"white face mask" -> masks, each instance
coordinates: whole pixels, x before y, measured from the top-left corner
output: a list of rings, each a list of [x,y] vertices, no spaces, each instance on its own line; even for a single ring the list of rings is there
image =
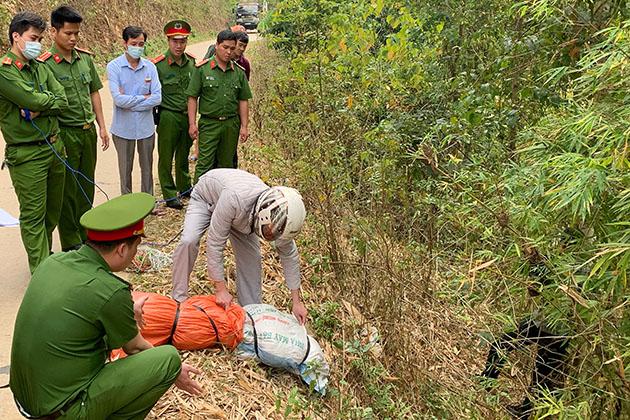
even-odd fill
[[[127,48],[127,52],[131,57],[135,59],[139,59],[142,55],[144,52],[144,47],[134,46],[128,46]]]
[[[27,60],[31,60],[37,58],[41,54],[42,46],[40,42],[32,41],[24,41],[24,47],[21,51],[23,55]]]

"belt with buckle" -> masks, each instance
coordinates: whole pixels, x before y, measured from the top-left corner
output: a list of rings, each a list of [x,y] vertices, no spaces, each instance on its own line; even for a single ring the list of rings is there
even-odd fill
[[[202,115],[202,117],[216,120],[223,121],[236,117],[236,115],[226,116],[218,116]]]
[[[82,125],[76,125],[78,126],[72,125],[60,125],[65,128],[76,129],[88,130],[92,128],[95,125],[92,123],[86,123]]]
[[[42,140],[29,142],[24,142],[8,144],[7,146],[39,146],[49,144],[47,143],[54,144],[57,140],[57,135],[53,135],[46,140]]]

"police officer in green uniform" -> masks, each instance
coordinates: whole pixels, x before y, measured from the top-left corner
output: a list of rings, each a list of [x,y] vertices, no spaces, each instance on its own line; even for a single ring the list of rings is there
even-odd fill
[[[195,153],[198,157],[195,173],[195,182],[207,171],[216,167],[229,168],[234,167],[234,158],[239,140],[245,142],[248,137],[248,101],[252,96],[244,71],[231,61],[231,56],[236,46],[236,35],[228,29],[218,33],[215,56],[198,63],[186,93],[188,97],[188,111],[189,133],[192,138],[197,140],[195,144]],[[196,122],[197,104],[198,97],[200,115],[198,126]]]
[[[190,24],[182,20],[174,20],[165,25],[164,32],[168,39],[168,50],[152,60],[156,66],[162,88],[162,102],[158,109],[158,123],[157,127],[158,141],[158,174],[163,196],[168,207],[179,209],[183,207],[178,195],[189,196],[191,187],[188,164],[189,151],[192,145],[192,140],[188,133],[187,98],[185,91],[188,86],[195,67],[195,56],[185,52],[187,39],[191,32]],[[172,175],[173,157],[175,161],[175,182]]]
[[[44,261],[35,272],[26,292],[16,318],[11,357],[10,386],[20,413],[29,418],[66,419],[144,418],[158,400],[173,383],[181,389],[192,394],[199,394],[202,388],[188,375],[199,371],[181,362],[177,350],[169,344],[155,348],[139,334],[138,325],[141,320],[141,304],[134,305],[129,284],[112,273],[125,269],[131,262],[144,235],[144,218],[154,209],[155,199],[145,192],[119,196],[85,213],[79,222],[87,229],[87,241],[79,250],[55,254]],[[109,350],[121,347],[130,356],[105,364]]]
[[[109,147],[109,138],[103,115],[101,98],[99,92],[102,87],[91,53],[76,46],[82,18],[78,11],[68,6],[60,6],[51,13],[52,36],[54,43],[50,50],[40,56],[38,60],[45,63],[64,87],[70,109],[58,117],[60,125],[60,136],[66,149],[68,165],[81,173],[75,173],[67,167],[61,216],[59,222],[59,233],[62,249],[66,251],[79,248],[86,238],[85,231],[79,223],[80,217],[93,206],[94,194],[94,178],[96,163],[97,136],[94,120],[98,122],[103,151]]]
[[[31,273],[50,253],[52,245],[52,234],[59,220],[62,203],[65,168],[60,158],[65,156],[64,147],[58,136],[59,130],[57,115],[66,110],[68,106],[63,87],[46,66],[36,62],[35,58],[40,55],[42,34],[46,27],[45,21],[39,16],[31,12],[20,12],[13,17],[9,27],[10,50],[0,60],[0,126],[6,143],[4,164],[8,166],[13,186],[19,202],[21,237],[26,250]]]

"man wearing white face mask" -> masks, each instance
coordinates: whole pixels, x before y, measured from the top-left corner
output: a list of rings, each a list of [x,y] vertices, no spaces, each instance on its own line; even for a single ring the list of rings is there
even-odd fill
[[[20,12],[14,16],[9,27],[9,40],[12,48],[0,59],[0,125],[6,145],[3,166],[8,166],[10,175],[20,206],[20,227],[23,243],[26,249],[31,273],[50,253],[52,245],[52,234],[59,220],[62,203],[65,169],[60,157],[65,155],[64,146],[58,138],[59,124],[56,116],[68,108],[64,89],[47,67],[34,60],[41,52],[41,39],[47,23],[39,16],[31,12]]]
[[[152,109],[161,103],[161,87],[156,67],[151,61],[142,57],[147,35],[141,27],[129,26],[124,29],[122,35],[125,51],[122,55],[108,63],[107,70],[109,85],[114,104],[114,111],[111,129],[112,138],[117,152],[121,187],[121,194],[131,193],[132,187],[132,172],[134,156],[134,150],[137,146],[141,171],[141,191],[146,193],[153,194],[153,178],[152,174],[153,154],[155,139],[155,128],[152,113]]]

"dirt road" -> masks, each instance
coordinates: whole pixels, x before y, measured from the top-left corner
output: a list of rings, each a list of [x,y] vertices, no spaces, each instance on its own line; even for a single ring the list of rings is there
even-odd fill
[[[0,305],[0,386],[8,383],[8,366],[10,362],[10,351],[15,317],[30,277],[28,269],[26,253],[21,241],[19,227],[0,227],[0,256],[1,260],[0,279],[1,294]],[[108,150],[104,152],[99,147],[95,181],[111,197],[120,195],[118,170],[116,152],[112,144]],[[7,169],[0,171],[0,207],[15,217],[19,215],[18,204]],[[22,418],[16,410],[11,393],[8,389],[0,389],[0,418],[7,420],[18,419]],[[101,92],[105,115],[108,127],[111,123],[112,113],[112,101],[107,82]],[[208,47],[213,42],[204,42],[189,46],[187,50],[198,57],[203,57]],[[140,191],[140,170],[136,159],[133,174],[133,191]],[[157,182],[157,147],[154,152],[154,182]],[[97,190],[95,200],[97,204],[105,201],[105,196]],[[60,250],[58,239],[55,232],[54,247],[55,252]],[[4,151],[5,142],[0,133],[0,150]]]

